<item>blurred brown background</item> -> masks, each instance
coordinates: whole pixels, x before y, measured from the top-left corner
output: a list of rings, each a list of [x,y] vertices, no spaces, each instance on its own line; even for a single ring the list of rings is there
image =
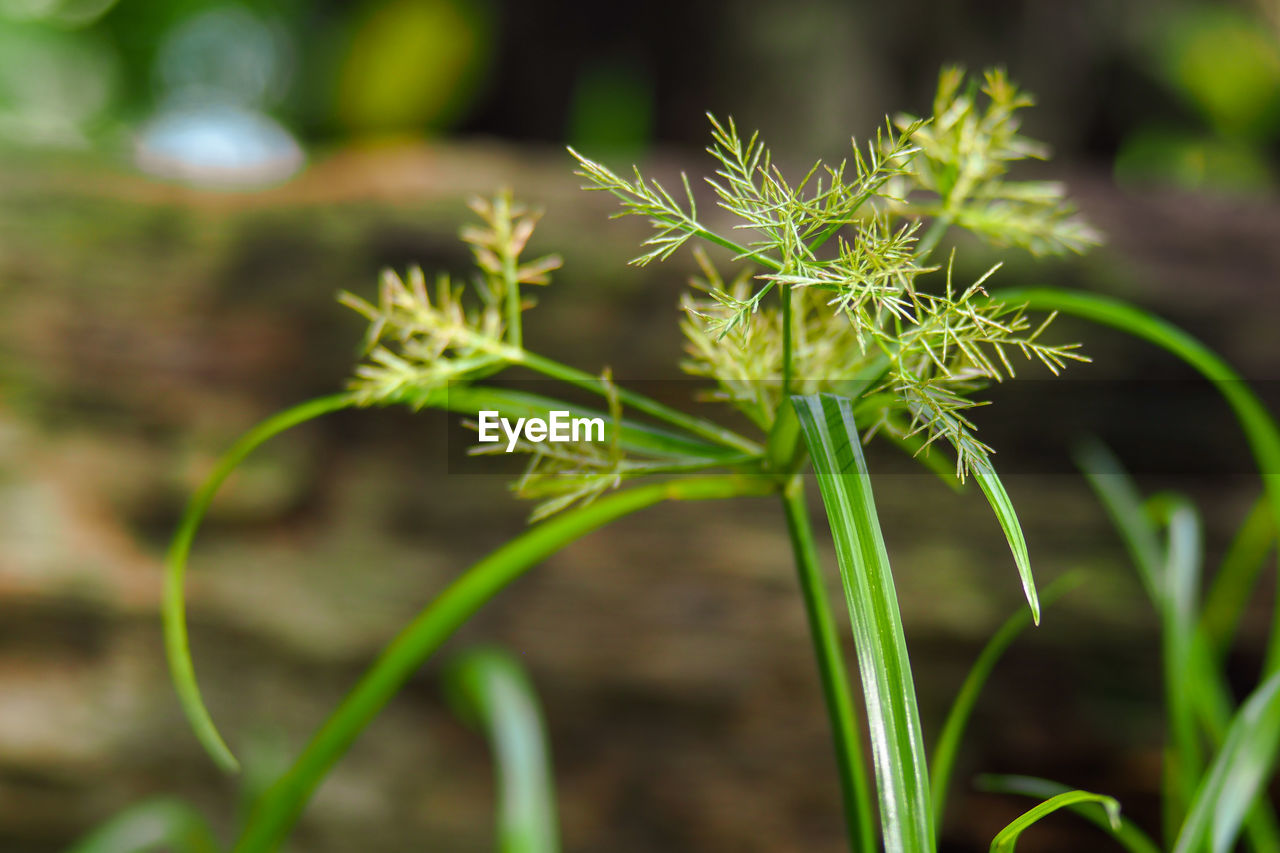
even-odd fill
[[[706,109],[760,129],[785,164],[838,157],[894,110],[926,112],[941,63],[1002,64],[1040,99],[1026,130],[1052,143],[1056,159],[1025,174],[1062,177],[1109,244],[1086,258],[1047,262],[1011,255],[996,285],[1052,282],[1131,298],[1186,326],[1263,385],[1280,377],[1280,199],[1280,21],[1265,3],[1083,2],[850,3],[833,1],[611,4],[403,0],[354,3],[0,1],[0,851],[55,851],[123,806],[157,792],[189,797],[228,835],[239,807],[236,783],[217,774],[188,731],[166,677],[157,614],[162,553],[185,499],[236,435],[275,410],[343,386],[363,327],[332,298],[342,288],[368,295],[382,266],[466,270],[467,254],[455,238],[467,196],[505,186],[547,210],[534,249],[563,253],[567,264],[525,324],[530,348],[626,380],[677,377],[676,305],[688,259],[642,270],[625,266],[644,229],[608,220],[609,200],[578,191],[564,143],[616,164],[703,174]],[[839,851],[843,834],[827,728],[779,510],[771,501],[652,509],[566,549],[501,596],[448,647],[496,641],[520,655],[542,696],[550,727],[568,851]],[[497,478],[446,470],[446,417],[376,410],[338,414],[269,443],[230,482],[196,543],[190,585],[193,650],[215,718],[262,773],[294,754],[388,638],[462,568],[522,528],[526,513]],[[1090,579],[1009,652],[978,708],[943,831],[946,850],[978,850],[1026,804],[972,791],[977,771],[1034,773],[1118,796],[1132,815],[1155,828],[1161,727],[1157,625],[1105,519],[1059,448],[1040,448],[1010,484],[1042,582],[1077,567]],[[454,719],[440,696],[437,661],[429,665],[360,740],[318,794],[291,846],[296,851],[492,850],[492,781],[484,742]],[[978,648],[1021,598],[1001,534],[978,493],[956,496],[926,476],[885,476],[877,486],[930,738]],[[1146,472],[1142,486],[1188,489],[1208,512],[1210,565],[1257,492],[1230,421],[1207,436],[1195,418],[1143,422],[1120,398],[1099,399],[1096,431],[1126,432],[1164,458],[1231,457],[1217,475],[1176,465]],[[1076,378],[1182,377],[1176,364],[1117,336],[1064,322],[1096,358]],[[1252,680],[1271,598],[1268,580],[1233,663],[1243,687]],[[1077,850],[1096,838],[1066,817],[1028,834],[1022,849]],[[962,273],[979,273],[999,256],[962,240]]]

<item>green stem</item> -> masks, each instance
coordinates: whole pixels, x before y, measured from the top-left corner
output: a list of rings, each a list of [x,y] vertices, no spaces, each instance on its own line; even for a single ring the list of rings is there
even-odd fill
[[[501,266],[501,274],[505,288],[505,308],[508,343],[518,348],[522,347],[522,309],[519,283],[517,275],[516,257],[508,250],[511,245],[511,197],[509,192],[501,192],[495,201],[497,209],[493,217],[498,246],[502,247],[500,262]]]
[[[782,367],[783,377],[782,400],[788,400],[791,394],[792,376],[793,371],[792,336],[792,323],[793,307],[792,302],[793,288],[783,284],[780,288],[780,297],[782,305],[783,361]]]
[[[666,406],[646,396],[618,387],[618,399],[626,406],[657,418],[685,430],[690,433],[722,445],[753,455],[761,455],[763,451],[759,444],[715,423],[689,415]],[[527,351],[522,350],[512,361],[548,376],[580,388],[604,395],[603,383],[599,377]]]
[[[497,341],[487,335],[459,326],[455,331],[458,340],[484,351],[487,355],[483,362],[486,377],[503,369],[503,362],[522,366],[601,396],[608,396],[603,381],[600,377],[536,354],[506,341]],[[646,396],[615,386],[619,400],[629,407],[656,417],[691,433],[727,447],[758,455],[764,451],[759,445],[734,432],[709,421],[691,416],[666,406]]]
[[[845,815],[851,850],[872,853],[879,848],[875,833],[877,821],[871,808],[870,793],[855,710],[847,678],[847,672],[825,584],[822,575],[803,489],[803,477],[796,476],[788,483],[782,499],[823,693],[831,727]]]
[[[783,267],[782,263],[769,256],[761,254],[749,248],[709,230],[696,221],[687,217],[682,220],[676,220],[670,217],[654,216],[653,220],[685,230],[693,236],[733,252],[736,259],[750,260],[774,271],[781,271]],[[615,192],[611,193],[624,201],[628,200],[627,196]]]
[[[580,537],[620,517],[666,500],[698,500],[769,494],[779,489],[775,479],[762,477],[743,478],[728,476],[671,480],[619,492],[536,525],[479,561],[452,583],[395,638],[319,730],[292,767],[258,802],[235,849],[236,853],[275,850],[289,832],[322,779],[364,729],[431,654],[483,605],[534,565]]]
[[[1089,293],[1062,291],[1050,288],[1000,290],[991,294],[994,300],[1025,304],[1029,309],[1058,311],[1110,326],[1157,345],[1186,362],[1214,385],[1235,413],[1257,462],[1272,513],[1280,530],[1280,432],[1266,407],[1240,375],[1222,358],[1182,329],[1122,301]],[[1277,596],[1263,672],[1268,675],[1280,670],[1280,596]]]
[[[695,236],[734,252],[739,258],[752,260],[774,271],[781,271],[783,267],[782,263],[768,256],[754,251],[736,242],[723,237],[698,225]]]
[[[166,653],[173,681],[183,709],[197,737],[216,763],[226,772],[238,772],[239,764],[218,731],[204,702],[196,678],[190,653],[185,610],[184,583],[186,565],[194,536],[208,508],[221,485],[236,467],[256,448],[274,436],[304,422],[355,405],[354,396],[344,393],[312,400],[282,412],[262,422],[239,439],[217,462],[211,475],[189,501],[167,555],[163,600],[163,618]]]

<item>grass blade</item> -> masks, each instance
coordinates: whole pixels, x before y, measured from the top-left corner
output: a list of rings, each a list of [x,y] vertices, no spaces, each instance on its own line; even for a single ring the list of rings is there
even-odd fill
[[[1171,816],[1169,838],[1184,815],[1204,767],[1196,721],[1198,684],[1195,653],[1199,623],[1197,605],[1202,547],[1200,522],[1197,514],[1186,499],[1172,498],[1160,510],[1166,524],[1168,537],[1162,574],[1163,581],[1161,609],[1164,670],[1171,745],[1170,788],[1178,798],[1166,803]]]
[[[1170,526],[1168,546],[1161,546],[1156,519],[1144,506],[1134,483],[1107,448],[1093,441],[1077,450],[1077,462],[1103,503],[1131,554],[1154,606],[1161,617],[1165,680],[1169,694],[1170,730],[1176,745],[1172,761],[1190,769],[1169,777],[1170,792],[1185,800],[1182,808],[1166,812],[1167,834],[1173,838],[1181,813],[1189,808],[1196,777],[1202,772],[1198,742],[1187,716],[1193,713],[1213,744],[1220,746],[1224,743],[1234,710],[1227,683],[1200,627],[1204,620],[1187,601],[1198,582],[1199,546],[1198,520],[1177,511],[1184,502],[1167,498],[1154,504],[1156,514],[1168,522],[1181,517],[1179,533]],[[1280,850],[1280,833],[1270,804],[1265,798],[1256,798],[1245,824],[1252,848],[1269,853]]]
[[[1172,853],[1193,853],[1201,848],[1206,838],[1210,840],[1212,853],[1226,853],[1233,845],[1246,815],[1259,795],[1274,766],[1277,748],[1280,744],[1280,672],[1264,682],[1242,706],[1228,730],[1225,740],[1196,794]]]
[[[260,798],[234,850],[238,853],[265,853],[277,850],[325,775],[416,670],[483,605],[536,564],[578,538],[614,520],[666,500],[701,500],[771,494],[779,488],[773,478],[725,476],[682,478],[625,489],[539,523],[476,563],[447,587],[397,635],[314,736],[285,775]]]
[[[1111,797],[1080,790],[1069,790],[1053,796],[1024,813],[997,834],[990,847],[991,853],[1013,853],[1018,839],[1022,832],[1041,819],[1059,809],[1094,804],[1100,805],[1114,834],[1120,830],[1119,803]]]
[[[944,817],[947,794],[956,756],[971,714],[984,686],[996,664],[1010,645],[1032,622],[1031,611],[1020,608],[1003,623],[984,647],[966,677],[953,702],[933,751],[930,767],[931,790],[935,822],[940,823]],[[1081,579],[1077,576],[1068,576],[1058,580],[1047,589],[1044,597],[1045,603],[1051,602],[1078,584]]]
[[[185,611],[184,577],[192,543],[203,518],[223,482],[250,453],[271,438],[299,424],[354,405],[354,398],[348,394],[338,394],[309,401],[272,416],[246,433],[217,461],[213,471],[187,505],[166,557],[164,593],[162,609],[166,652],[173,682],[183,709],[197,737],[216,764],[227,772],[238,772],[239,764],[213,722],[198,685],[190,652]]]
[[[792,398],[813,463],[830,523],[850,613],[864,694],[878,789],[883,840],[887,853],[923,853],[933,850],[933,825],[926,762],[913,681],[894,586],[850,399],[828,395],[794,396]]]
[[[1276,542],[1276,524],[1265,495],[1256,502],[1230,544],[1206,597],[1201,623],[1206,638],[1219,661],[1225,656],[1233,641],[1239,622],[1250,600],[1259,575]]]
[[[1106,446],[1095,440],[1080,442],[1074,453],[1076,463],[1110,518],[1133,562],[1135,568],[1153,606],[1158,608],[1162,594],[1161,565],[1163,558],[1158,532],[1146,512],[1141,494],[1118,460]]]
[[[1155,505],[1157,513],[1149,512],[1131,479],[1111,453],[1101,443],[1091,442],[1077,450],[1077,462],[1107,510],[1132,557],[1161,621],[1162,656],[1169,741],[1166,749],[1164,813],[1166,837],[1171,839],[1184,818],[1203,766],[1196,725],[1197,683],[1212,676],[1197,669],[1196,647],[1198,631],[1196,604],[1199,582],[1201,547],[1198,515],[1186,500],[1170,497]],[[1168,540],[1162,545],[1156,516],[1164,516]]]
[[[183,801],[169,798],[157,798],[142,802],[127,808],[74,844],[66,853],[150,853],[161,850],[177,853],[216,853],[220,848],[210,828],[202,815],[191,806]]]
[[[1161,347],[1194,368],[1213,384],[1234,412],[1250,446],[1261,474],[1273,517],[1280,529],[1280,429],[1266,407],[1239,374],[1223,359],[1199,341],[1181,329],[1151,314],[1119,300],[1094,294],[1048,288],[1002,290],[992,293],[991,298],[1009,303],[1022,304],[1033,310],[1049,310],[1079,317],[1118,329]],[[1277,612],[1273,618],[1264,671],[1267,675],[1280,669],[1280,597],[1277,597]]]
[[[484,730],[494,755],[498,782],[497,849],[505,853],[556,853],[560,846],[554,782],[544,724],[537,697],[529,678],[514,658],[498,649],[477,649],[466,652],[454,660],[445,675],[446,688],[460,716]]]
[[[1159,848],[1152,839],[1135,824],[1121,814],[1118,823],[1114,825],[1107,811],[1095,808],[1090,804],[1081,802],[1066,807],[1107,832],[1130,853],[1160,853]],[[988,775],[979,778],[979,787],[989,791],[1047,799],[1072,791],[1069,787],[1050,781],[1033,777],[1010,775]]]
[[[309,401],[270,417],[246,433],[217,462],[213,471],[188,503],[167,554],[163,610],[166,652],[174,685],[191,727],[213,761],[226,772],[238,772],[239,764],[214,723],[201,694],[191,656],[186,622],[184,584],[186,568],[195,534],[220,487],[240,463],[263,443],[295,426],[323,415],[357,405],[352,394],[338,394]],[[473,414],[484,407],[525,415],[545,416],[554,406],[574,411],[576,407],[548,398],[503,389],[461,386],[439,390],[421,399],[399,401],[422,406],[444,407]],[[740,453],[656,427],[625,422],[620,436],[624,447],[635,451],[673,458],[706,460],[709,465],[743,461]]]
[[[996,515],[1011,550],[1031,612],[1034,623],[1038,626],[1040,618],[1040,603],[1031,569],[1026,541],[1019,521],[1011,501],[989,460],[981,457],[972,467],[973,474]]]

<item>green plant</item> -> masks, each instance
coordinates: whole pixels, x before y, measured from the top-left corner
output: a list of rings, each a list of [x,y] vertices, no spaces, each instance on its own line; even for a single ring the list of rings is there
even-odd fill
[[[1248,813],[1247,832],[1254,850],[1280,850],[1280,836],[1263,784],[1270,774],[1280,740],[1280,676],[1268,673],[1237,711],[1222,666],[1222,656],[1210,647],[1201,599],[1202,571],[1201,523],[1192,503],[1178,494],[1159,494],[1143,502],[1130,478],[1105,448],[1095,444],[1080,449],[1080,465],[1121,535],[1152,603],[1161,616],[1168,729],[1165,771],[1165,832],[1167,845],[1180,851],[1200,849],[1209,835],[1213,851],[1230,849]],[[1217,587],[1242,581],[1234,571],[1219,571],[1216,581]],[[1205,756],[1216,749],[1216,758],[1210,763]]]
[[[1143,587],[1160,618],[1167,721],[1163,793],[1165,850],[1233,850],[1241,833],[1252,851],[1280,851],[1280,834],[1266,784],[1273,771],[1280,742],[1280,676],[1268,661],[1257,686],[1237,705],[1227,684],[1224,661],[1232,630],[1245,608],[1276,535],[1267,499],[1260,500],[1246,518],[1211,583],[1203,592],[1203,548],[1200,517],[1188,498],[1163,492],[1143,500],[1135,484],[1103,445],[1091,441],[1078,448],[1077,462],[1122,538]],[[1107,831],[1130,853],[1154,853],[1161,849],[1146,833],[1111,809],[1089,809],[1086,799],[1060,802]],[[1026,624],[1015,617],[1002,628],[977,661],[951,714],[967,714],[965,697],[977,695],[1000,655]],[[1026,776],[985,776],[978,780],[983,789],[1047,800],[1039,808],[1074,792],[1059,783]],[[939,745],[940,753],[953,726],[950,718]]]
[[[700,251],[703,274],[683,303],[688,372],[713,383],[715,395],[746,417],[758,434],[749,436],[667,406],[615,383],[608,370],[596,376],[527,351],[521,338],[528,286],[545,285],[560,259],[523,257],[537,217],[505,195],[473,205],[481,224],[463,232],[479,271],[469,288],[441,276],[430,289],[421,271],[384,275],[377,300],[342,297],[369,320],[368,351],[348,392],[303,404],[264,422],[228,452],[187,510],[169,554],[165,603],[166,642],[175,682],[197,735],[221,767],[237,765],[200,698],[187,645],[182,581],[195,530],[222,481],[255,447],[299,422],[352,406],[437,407],[470,414],[489,408],[515,419],[563,411],[608,422],[608,441],[514,442],[531,460],[513,490],[536,502],[533,527],[464,572],[394,639],[286,772],[258,798],[234,850],[274,850],[285,838],[321,779],[414,671],[477,609],[548,554],[622,516],[664,501],[773,496],[782,502],[832,731],[851,850],[931,851],[957,745],[979,688],[1001,650],[1041,609],[1018,517],[969,415],[983,386],[1014,375],[1014,353],[1056,372],[1083,357],[1075,345],[1049,343],[1044,333],[1058,308],[1115,324],[1162,344],[1214,378],[1236,408],[1267,471],[1280,459],[1280,438],[1264,408],[1196,341],[1127,306],[1054,291],[987,293],[994,268],[972,283],[957,285],[951,261],[936,264],[931,257],[953,225],[995,244],[1044,253],[1079,251],[1098,241],[1097,235],[1075,215],[1057,184],[1008,180],[1009,163],[1044,152],[1018,133],[1018,111],[1031,103],[997,70],[974,83],[952,68],[941,77],[931,119],[900,117],[839,166],[816,165],[798,181],[787,180],[759,140],[713,118],[714,195],[734,225],[725,229],[701,217],[687,178],[682,201],[639,172],[630,180],[574,152],[588,187],[616,195],[625,214],[649,219],[655,228],[636,264],[664,260],[690,242],[727,250],[748,268],[726,279]],[[976,479],[1007,539],[1030,609],[998,634],[959,696],[931,765],[926,758],[905,636],[861,445],[885,437],[957,485]],[[858,719],[808,517],[803,475],[811,461],[831,525],[852,623],[875,773],[878,821],[862,754]],[[601,397],[599,410],[483,384],[485,378],[517,365]],[[1111,800],[1092,793],[1056,791],[994,839],[993,849],[1010,850],[1025,827],[1053,809],[1101,803],[1118,839],[1127,834]],[[1051,313],[1035,325],[1025,312],[1043,307]]]
[[[1105,447],[1093,442],[1079,449],[1078,463],[1123,539],[1141,582],[1160,618],[1167,715],[1163,794],[1165,848],[1180,853],[1205,849],[1219,853],[1233,849],[1242,831],[1251,850],[1280,851],[1280,833],[1266,790],[1280,744],[1280,674],[1269,673],[1237,707],[1227,683],[1221,646],[1213,644],[1205,601],[1230,599],[1243,606],[1248,597],[1224,590],[1235,585],[1251,586],[1256,567],[1265,555],[1252,548],[1232,548],[1207,597],[1201,593],[1203,553],[1200,518],[1191,502],[1181,495],[1165,493],[1143,500],[1133,482]],[[1036,797],[1062,796],[1062,785],[1027,777],[986,777],[982,783],[987,789]],[[1132,853],[1152,853],[1160,848],[1137,828],[1111,818],[1109,829]],[[1241,531],[1246,538],[1256,537],[1254,513]],[[1097,815],[1081,810],[1083,815],[1096,821]]]

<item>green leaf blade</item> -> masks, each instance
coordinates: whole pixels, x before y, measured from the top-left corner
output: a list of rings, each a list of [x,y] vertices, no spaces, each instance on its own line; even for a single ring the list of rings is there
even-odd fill
[[[1277,748],[1280,744],[1280,673],[1276,673],[1261,685],[1242,706],[1229,729],[1223,744],[1198,790],[1175,844],[1173,853],[1189,853],[1201,849],[1206,839],[1210,841],[1213,853],[1225,853],[1231,849],[1249,810],[1260,793],[1275,764]]]
[[[1088,804],[1098,804],[1104,811],[1108,825],[1114,834],[1121,829],[1119,804],[1115,799],[1107,796],[1080,790],[1069,790],[1054,796],[1035,806],[1013,821],[996,835],[990,847],[990,853],[1013,853],[1018,839],[1023,832],[1035,823],[1057,810]]]
[[[778,484],[769,477],[690,477],[661,481],[622,490],[533,526],[470,567],[434,598],[388,645],[317,732],[287,772],[257,801],[233,850],[237,853],[267,853],[278,850],[324,777],[370,723],[426,660],[467,621],[476,611],[533,566],[571,542],[623,516],[664,501],[714,500],[733,497],[770,495],[778,491]]]
[[[467,651],[453,661],[446,673],[446,689],[459,715],[482,728],[493,750],[498,784],[498,849],[504,853],[556,853],[560,848],[556,800],[549,746],[537,696],[526,672],[512,656],[498,649],[482,648]]]
[[[1117,824],[1113,823],[1110,814],[1104,809],[1091,808],[1088,801],[1080,801],[1064,806],[1109,834],[1131,853],[1160,853],[1160,849],[1151,838],[1136,825],[1121,814]],[[979,785],[983,790],[1047,799],[1073,791],[1069,787],[1058,783],[1033,777],[1012,775],[988,775],[979,778]]]
[[[1237,372],[1221,357],[1187,332],[1149,313],[1120,300],[1095,294],[1049,288],[1028,288],[993,291],[990,298],[1001,302],[1022,304],[1031,310],[1049,310],[1071,315],[1114,328],[1158,346],[1185,362],[1212,383],[1233,411],[1250,447],[1261,475],[1272,513],[1280,528],[1280,428],[1264,403]],[[1268,675],[1280,669],[1280,618],[1273,618],[1264,671]]]
[[[1165,805],[1167,837],[1174,838],[1192,810],[1197,786],[1203,784],[1204,772],[1196,721],[1213,746],[1221,748],[1238,718],[1227,682],[1204,628],[1206,613],[1197,610],[1202,545],[1199,519],[1188,501],[1177,496],[1163,495],[1145,502],[1131,478],[1111,452],[1098,441],[1085,442],[1076,452],[1077,463],[1102,503],[1125,544],[1160,620],[1172,761],[1168,769],[1167,790],[1182,802],[1169,797]],[[1248,813],[1244,823],[1251,848],[1258,851],[1280,851],[1280,835],[1269,801],[1257,792],[1240,806]],[[1252,515],[1268,520],[1270,508],[1263,499]],[[1270,524],[1262,524],[1262,535],[1270,532]],[[1167,527],[1162,545],[1160,525]]]
[[[1207,593],[1201,619],[1203,631],[1216,659],[1223,659],[1229,650],[1243,614],[1254,594],[1254,588],[1276,544],[1276,523],[1268,500],[1264,494],[1255,504],[1233,538]]]
[[[270,417],[246,433],[217,462],[213,471],[187,505],[166,556],[162,613],[166,654],[173,682],[184,712],[197,737],[215,763],[225,772],[232,773],[239,771],[239,763],[218,730],[205,703],[195,675],[187,628],[184,583],[191,547],[204,516],[223,483],[246,457],[266,441],[295,426],[329,413],[353,406],[356,400],[349,394],[338,394],[311,400]]]
[[[220,846],[204,817],[192,806],[181,800],[165,797],[144,800],[125,809],[75,843],[66,853],[143,853],[156,850],[168,850],[174,853],[218,853]]]
[[[851,618],[866,703],[878,789],[884,845],[887,853],[923,853],[934,850],[933,824],[926,759],[913,681],[890,568],[858,433],[853,420],[853,401],[831,395],[792,396],[817,476],[832,531]]]
[[[1038,626],[1040,619],[1040,603],[1032,571],[1025,537],[1015,510],[1006,490],[988,459],[980,458],[973,463],[972,472],[993,510],[1005,535],[1014,558],[1024,592],[1031,610],[1033,621]]]

